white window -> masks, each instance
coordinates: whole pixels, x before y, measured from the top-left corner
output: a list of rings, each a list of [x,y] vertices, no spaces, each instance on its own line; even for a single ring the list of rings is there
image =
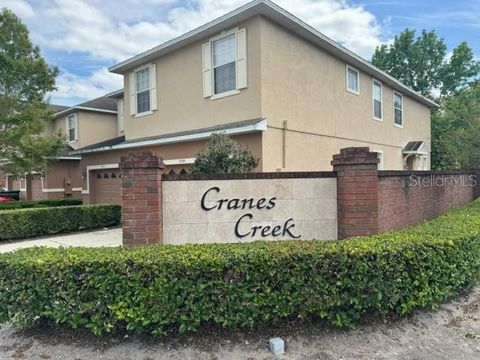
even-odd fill
[[[346,85],[347,91],[358,95],[360,91],[359,84],[359,72],[355,69],[347,65],[346,68]]]
[[[238,94],[239,90],[247,87],[247,72],[246,49],[246,29],[236,29],[210,39],[209,42],[202,45],[203,73],[203,87],[204,97],[209,97],[213,99],[231,95]]]
[[[375,80],[373,80],[373,90],[372,88],[373,96],[373,118],[381,121],[383,117],[383,96],[382,85],[379,81]]]
[[[403,127],[403,96],[399,93],[394,91],[393,94],[393,103],[394,119],[394,123],[396,126]]]
[[[130,110],[130,115],[141,116],[146,115],[157,109],[156,77],[156,67],[155,64],[144,66],[129,74]]]
[[[136,93],[137,113],[142,113],[150,111],[150,70],[148,67],[138,71],[135,73],[136,87]]]
[[[77,118],[77,114],[74,113],[67,116],[67,137],[69,142],[73,142],[78,140],[78,133]]]
[[[219,94],[234,90],[236,89],[236,56],[235,33],[212,42],[213,71],[214,87],[214,94]]]

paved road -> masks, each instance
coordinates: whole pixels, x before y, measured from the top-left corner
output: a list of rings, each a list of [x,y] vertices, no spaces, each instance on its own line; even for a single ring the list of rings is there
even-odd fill
[[[122,228],[116,228],[114,229],[101,230],[93,231],[89,231],[72,234],[60,235],[29,240],[13,241],[12,242],[0,243],[0,253],[8,252],[18,249],[36,246],[59,247],[81,246],[86,247],[109,247],[120,246],[122,243]]]

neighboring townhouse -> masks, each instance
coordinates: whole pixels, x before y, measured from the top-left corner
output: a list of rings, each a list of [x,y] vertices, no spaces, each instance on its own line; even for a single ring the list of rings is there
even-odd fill
[[[82,182],[82,175],[80,163],[81,156],[68,154],[73,150],[84,147],[102,140],[112,138],[118,134],[117,100],[105,96],[70,107],[51,105],[51,109],[55,116],[45,129],[45,134],[49,135],[59,133],[66,134],[67,148],[57,158],[49,160],[45,173],[30,173],[23,176],[6,176],[9,190],[21,190],[21,198],[27,200],[39,200],[51,198],[76,197],[81,198]]]
[[[412,90],[270,1],[256,0],[224,16],[186,34],[113,66],[110,71],[123,75],[125,92],[122,122],[124,133],[110,140],[78,149],[70,154],[82,156],[83,189],[84,201],[92,203],[120,203],[120,175],[118,169],[119,158],[133,150],[151,150],[164,159],[167,172],[187,171],[213,132],[226,132],[261,160],[256,171],[292,171],[331,170],[330,160],[343,147],[366,146],[380,155],[380,169],[396,170],[411,169],[430,169],[430,112],[435,103]]]

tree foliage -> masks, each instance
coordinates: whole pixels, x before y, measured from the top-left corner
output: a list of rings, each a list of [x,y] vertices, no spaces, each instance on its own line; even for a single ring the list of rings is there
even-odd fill
[[[473,52],[466,42],[460,43],[453,51],[448,59],[447,54],[447,47],[443,38],[439,37],[435,31],[423,30],[417,38],[415,30],[406,29],[394,38],[393,44],[383,44],[376,49],[372,59],[373,64],[391,75],[409,87],[431,98],[452,95],[463,89],[479,75],[480,64],[475,58]]]
[[[248,149],[242,149],[239,144],[224,133],[213,134],[208,143],[203,150],[199,153],[195,162],[191,170],[193,174],[223,174],[246,173],[252,171],[258,164],[259,160],[253,156]]]
[[[5,164],[9,172],[16,173],[31,171],[42,170],[45,166],[47,158],[56,156],[64,145],[64,138],[59,134],[55,136],[46,136],[45,128],[52,115],[45,100],[48,93],[55,89],[55,79],[58,73],[58,68],[50,67],[41,56],[39,47],[30,42],[28,30],[21,20],[10,11],[4,8],[0,12],[0,155],[1,163]]]
[[[432,163],[434,168],[438,170],[457,168],[480,168],[480,81],[470,87],[462,90],[457,95],[448,97],[443,101],[442,108],[433,114],[432,121]]]

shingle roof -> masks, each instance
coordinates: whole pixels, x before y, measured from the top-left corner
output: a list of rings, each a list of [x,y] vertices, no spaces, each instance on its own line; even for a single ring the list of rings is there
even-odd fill
[[[55,104],[49,104],[48,109],[54,113],[56,113],[65,110],[69,108],[68,106],[57,105]]]
[[[106,96],[101,97],[87,101],[71,107],[66,107],[62,106],[54,105],[58,110],[54,112],[56,117],[60,116],[64,116],[77,110],[92,111],[115,113],[117,112],[117,100]]]
[[[113,99],[103,96],[98,98],[76,105],[76,107],[86,107],[90,108],[106,110],[117,111],[117,101]]]
[[[134,148],[136,144],[140,147],[145,146],[146,143],[151,144],[157,142],[168,142],[168,140],[179,139],[185,139],[187,140],[172,141],[170,142],[189,141],[193,141],[189,136],[196,135],[205,135],[204,138],[208,138],[211,133],[222,132],[230,132],[228,131],[247,127],[252,129],[250,131],[260,131],[265,130],[258,126],[266,120],[257,117],[257,119],[253,119],[208,127],[192,130],[173,133],[157,136],[134,139],[125,141],[125,136],[118,137],[84,147],[71,152],[71,154],[79,154],[92,152],[113,150],[116,148]]]

